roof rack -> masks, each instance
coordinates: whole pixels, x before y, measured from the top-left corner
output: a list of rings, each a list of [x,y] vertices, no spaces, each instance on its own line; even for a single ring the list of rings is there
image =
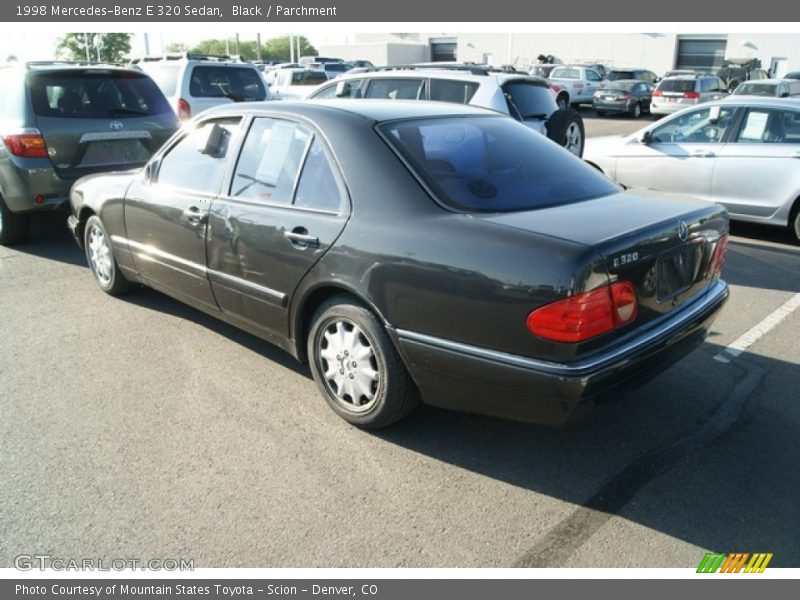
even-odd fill
[[[123,67],[124,63],[119,63],[107,61],[77,61],[55,60],[41,60],[37,61],[28,61],[24,63],[26,69],[49,66],[104,66]]]
[[[153,62],[183,60],[190,60],[216,62],[247,62],[239,55],[216,54],[187,52],[180,53],[169,53],[161,55],[149,55],[131,58],[128,64],[137,64],[141,62]]]

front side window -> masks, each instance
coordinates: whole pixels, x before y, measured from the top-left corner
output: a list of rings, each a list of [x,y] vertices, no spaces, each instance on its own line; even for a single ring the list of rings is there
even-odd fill
[[[599,74],[592,70],[586,70],[586,79],[589,81],[600,81],[601,79],[599,75]]]
[[[398,151],[441,201],[454,210],[465,212],[499,212],[522,211],[571,203],[615,193],[621,189],[593,168],[524,125],[507,118],[489,117],[455,117],[413,120],[385,123],[379,128],[390,145]]]
[[[287,205],[291,203],[298,175],[312,140],[312,133],[305,127],[296,123],[279,119],[265,118],[255,118],[243,145],[234,174],[229,196]]]
[[[716,143],[721,141],[727,129],[731,124],[735,111],[735,107],[713,107],[700,109],[686,113],[655,128],[651,132],[651,143],[677,143],[681,144],[700,143]]]
[[[235,131],[238,127],[238,119],[205,121],[189,132],[161,158],[157,178],[158,184],[210,194],[216,193],[220,178],[224,170],[229,145]]]

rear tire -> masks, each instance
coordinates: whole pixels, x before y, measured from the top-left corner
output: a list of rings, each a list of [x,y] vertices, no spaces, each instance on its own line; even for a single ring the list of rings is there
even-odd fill
[[[93,215],[88,220],[84,229],[84,246],[88,264],[91,272],[101,289],[110,295],[115,296],[123,294],[131,290],[135,286],[123,276],[119,268],[112,249],[110,239],[99,217]]]
[[[11,212],[2,196],[0,196],[0,244],[5,245],[11,245],[27,241],[28,235],[29,218],[28,214],[16,214]]]
[[[800,202],[798,202],[796,207],[790,220],[790,229],[792,230],[797,241],[800,242]]]
[[[582,158],[585,142],[585,131],[583,121],[580,115],[574,110],[569,109],[567,110],[559,110],[551,114],[546,124],[547,132],[547,137],[560,145],[577,156]]]
[[[366,308],[355,303],[348,296],[335,296],[324,302],[314,314],[307,342],[307,353],[312,373],[323,396],[332,410],[349,423],[364,429],[377,429],[388,426],[410,414],[419,403],[418,392],[398,353],[378,319]]]
[[[641,116],[642,112],[642,108],[641,106],[638,102],[632,106],[630,115],[635,119],[637,119]]]

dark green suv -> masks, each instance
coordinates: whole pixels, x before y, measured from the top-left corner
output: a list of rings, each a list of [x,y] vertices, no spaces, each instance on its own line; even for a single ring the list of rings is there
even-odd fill
[[[124,170],[142,166],[178,127],[177,118],[156,84],[142,72],[105,65],[82,65],[53,62],[39,62],[0,68],[0,245],[25,241],[28,233],[28,218],[31,213],[57,209],[67,202],[71,185],[81,176],[101,171]]]

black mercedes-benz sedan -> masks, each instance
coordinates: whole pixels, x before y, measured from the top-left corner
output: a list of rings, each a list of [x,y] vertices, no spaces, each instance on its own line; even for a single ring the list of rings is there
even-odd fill
[[[365,428],[383,427],[408,414],[419,403],[549,424],[562,423],[581,408],[653,376],[700,344],[729,293],[720,275],[728,239],[728,217],[721,206],[689,198],[625,190],[553,142],[507,117],[478,108],[444,103],[336,100],[331,102],[234,104],[204,112],[179,131],[141,171],[85,177],[72,187],[69,225],[86,254],[93,276],[105,292],[118,295],[137,283],[150,286],[280,346],[300,360],[307,360],[324,399],[346,421]]]

